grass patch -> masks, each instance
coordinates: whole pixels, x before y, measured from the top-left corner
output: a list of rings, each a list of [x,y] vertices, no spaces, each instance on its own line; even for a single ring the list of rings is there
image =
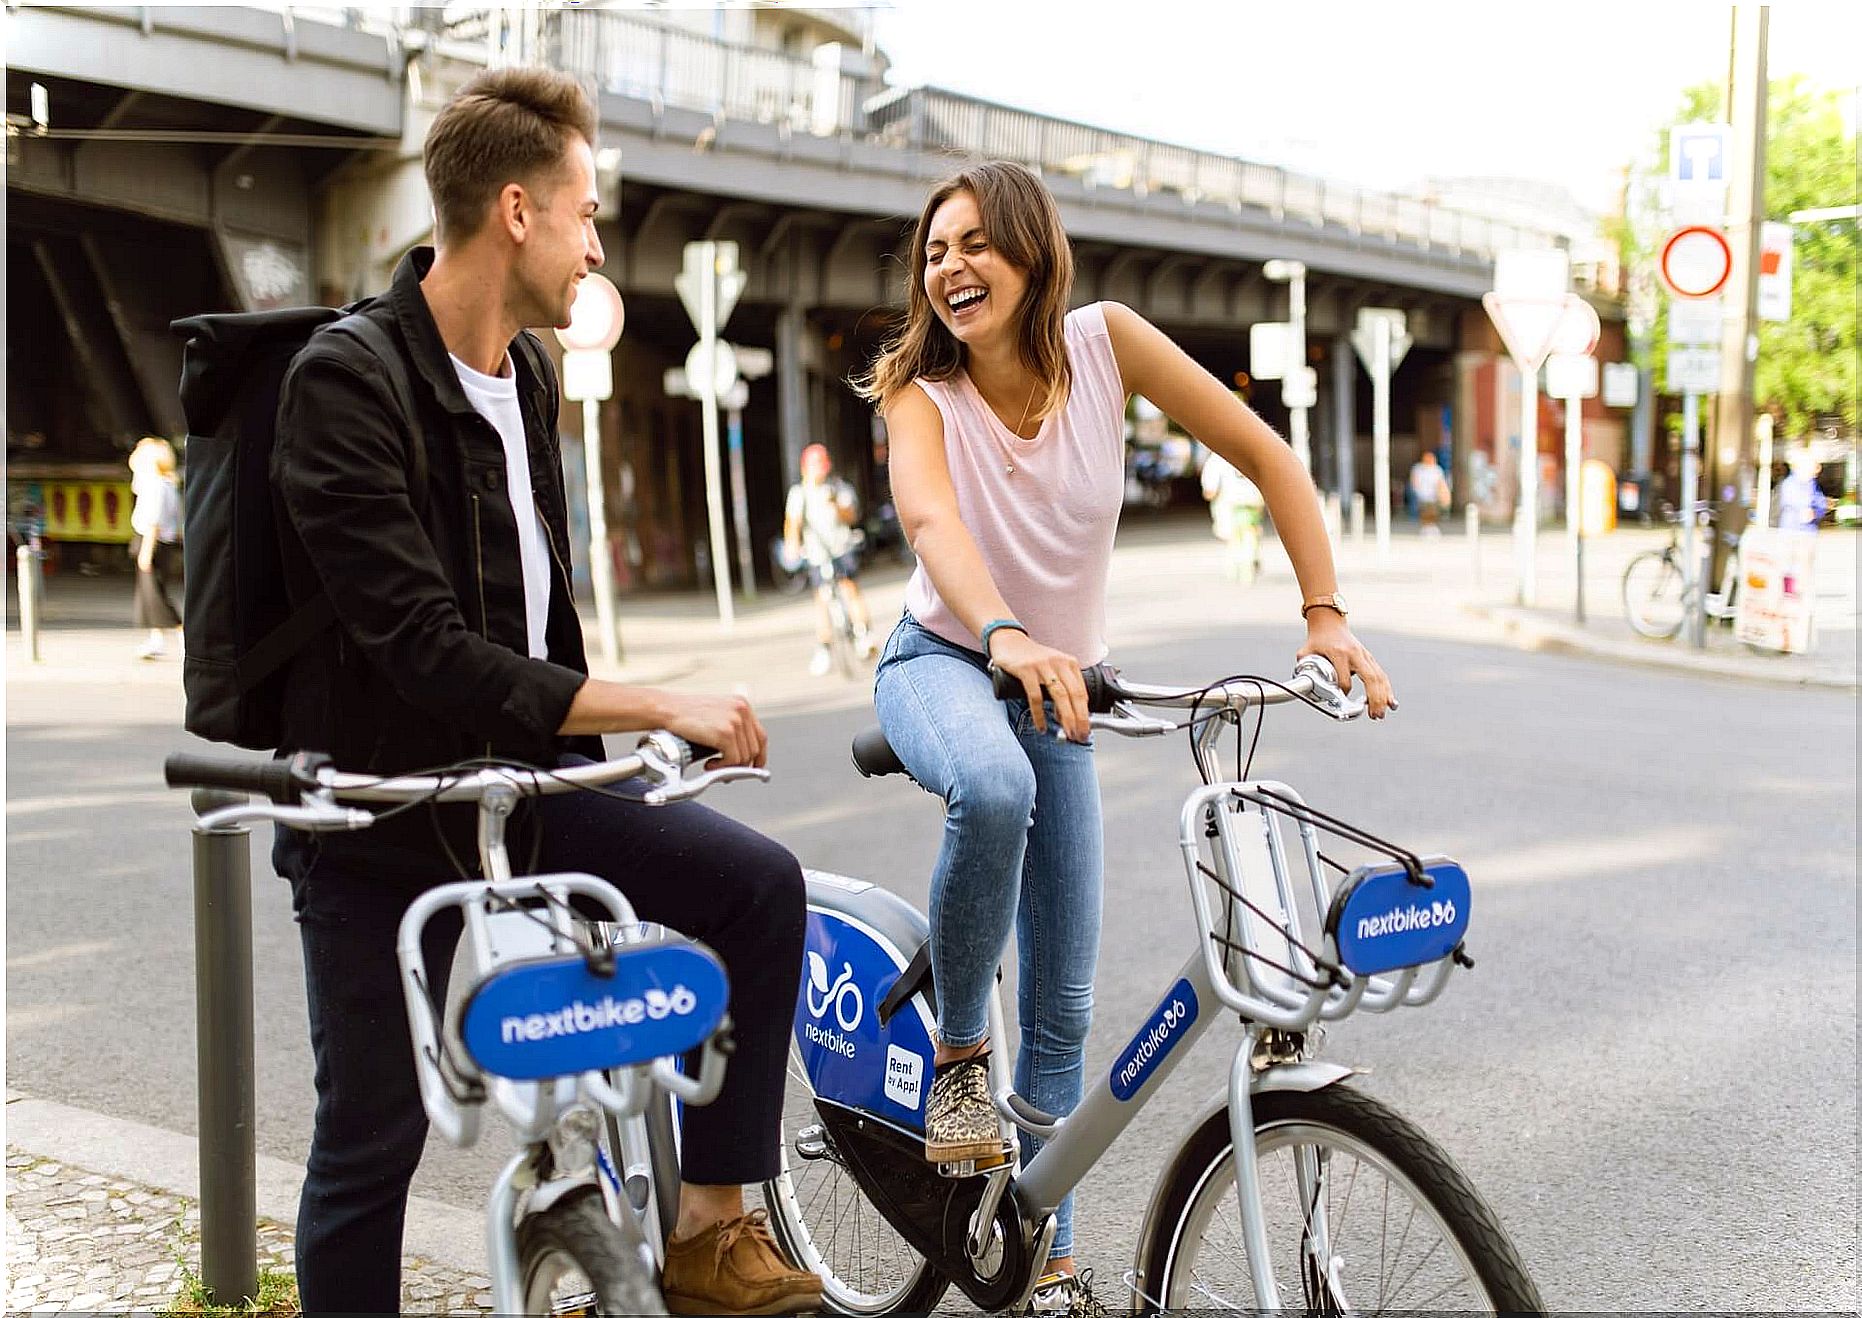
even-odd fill
[[[207,1290],[196,1273],[184,1266],[180,1274],[182,1289],[164,1315],[179,1318],[294,1318],[301,1313],[294,1274],[263,1267],[258,1273],[257,1298],[243,1305],[210,1304]]]

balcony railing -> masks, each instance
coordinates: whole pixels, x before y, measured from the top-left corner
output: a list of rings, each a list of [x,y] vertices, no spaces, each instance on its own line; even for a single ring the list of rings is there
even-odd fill
[[[589,78],[604,91],[823,136],[846,136],[907,150],[1013,159],[1048,175],[1078,178],[1091,187],[1180,197],[1186,204],[1209,203],[1434,251],[1451,251],[1486,258],[1503,249],[1564,245],[1565,239],[1551,230],[1496,221],[1430,204],[1414,196],[1367,189],[1229,156],[1111,131],[929,87],[891,89],[773,51],[730,43],[612,11],[567,10],[551,12],[544,46],[556,66]]]

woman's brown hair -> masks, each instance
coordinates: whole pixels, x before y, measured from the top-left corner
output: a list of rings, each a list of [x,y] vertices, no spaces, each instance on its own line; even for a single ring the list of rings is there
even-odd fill
[[[433,122],[423,148],[424,169],[434,208],[436,236],[442,242],[469,240],[483,225],[492,202],[504,186],[515,181],[535,190],[560,169],[572,136],[594,145],[599,117],[589,96],[572,76],[540,67],[508,67],[475,75],[443,108]]]
[[[906,322],[868,371],[851,381],[858,394],[883,409],[915,379],[945,380],[963,366],[964,348],[934,311],[924,285],[929,232],[935,212],[952,196],[966,192],[975,199],[987,239],[1028,280],[1022,301],[1015,311],[1020,358],[1041,383],[1029,419],[1042,419],[1063,407],[1070,391],[1071,373],[1065,349],[1064,320],[1073,288],[1072,250],[1051,194],[1031,171],[1011,161],[986,161],[967,168],[938,184],[927,200],[916,225],[910,251]]]

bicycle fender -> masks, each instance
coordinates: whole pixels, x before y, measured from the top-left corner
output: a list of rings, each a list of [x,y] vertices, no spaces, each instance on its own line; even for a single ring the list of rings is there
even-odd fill
[[[1187,1126],[1185,1136],[1178,1144],[1156,1178],[1142,1218],[1132,1265],[1135,1281],[1141,1291],[1148,1281],[1142,1274],[1145,1262],[1151,1256],[1156,1234],[1170,1225],[1162,1221],[1164,1196],[1178,1177],[1180,1163],[1185,1156],[1195,1134],[1213,1119],[1227,1120],[1228,1099],[1221,1095],[1207,1103]],[[1306,1061],[1272,1066],[1251,1078],[1250,1094],[1279,1091],[1314,1091],[1341,1082],[1358,1073],[1360,1069],[1329,1062]]]
[[[573,1175],[555,1175],[536,1188],[529,1197],[525,1209],[526,1215],[540,1213],[571,1193],[590,1186],[599,1192],[600,1188],[595,1168],[591,1168],[584,1172]]]

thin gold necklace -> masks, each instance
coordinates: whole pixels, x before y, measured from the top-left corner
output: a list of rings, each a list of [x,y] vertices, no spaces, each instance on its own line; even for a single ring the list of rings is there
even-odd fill
[[[1028,398],[1018,422],[1011,432],[1018,439],[1024,438],[1020,435],[1021,427],[1025,424],[1040,382],[1037,378],[1031,388]],[[997,442],[1003,449],[1008,459],[1005,464],[1005,474],[1012,476],[1016,473],[1015,456],[1013,449],[998,437]],[[984,400],[986,407],[988,400]]]

